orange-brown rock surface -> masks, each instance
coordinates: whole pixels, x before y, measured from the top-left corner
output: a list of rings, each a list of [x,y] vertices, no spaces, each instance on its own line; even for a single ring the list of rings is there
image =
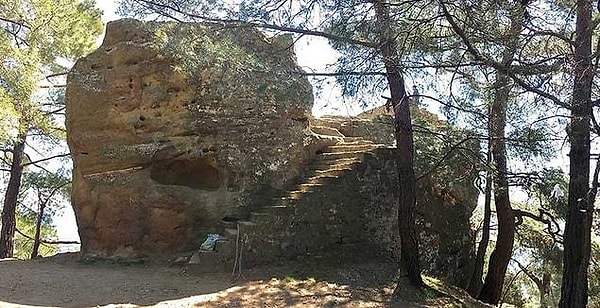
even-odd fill
[[[74,161],[72,202],[76,214],[84,255],[104,257],[111,256],[131,257],[143,254],[158,254],[187,249],[198,244],[206,233],[211,231],[222,217],[248,212],[255,205],[261,202],[262,192],[280,188],[299,173],[303,161],[315,153],[306,146],[313,141],[307,131],[308,113],[312,105],[312,89],[307,80],[299,74],[291,42],[287,37],[268,38],[255,29],[246,27],[230,28],[212,24],[188,24],[145,22],[126,19],[109,23],[103,44],[93,53],[77,62],[68,77],[67,98],[67,123],[68,141]]]

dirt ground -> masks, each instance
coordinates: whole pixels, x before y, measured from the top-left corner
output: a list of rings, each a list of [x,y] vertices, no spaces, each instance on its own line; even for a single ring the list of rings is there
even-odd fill
[[[14,260],[0,260],[0,307],[138,307],[142,306],[163,307],[462,307],[471,307],[458,299],[426,292],[418,296],[419,299],[391,301],[395,285],[395,267],[393,263],[379,261],[355,263],[326,263],[307,261],[289,262],[251,269],[243,272],[244,277],[232,277],[232,273],[201,273],[188,266],[174,266],[152,262],[130,265],[101,262],[90,264],[80,264],[77,254],[66,254],[45,259],[24,261]]]

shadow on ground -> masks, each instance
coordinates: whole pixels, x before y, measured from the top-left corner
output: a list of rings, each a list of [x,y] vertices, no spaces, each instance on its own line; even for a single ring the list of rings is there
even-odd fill
[[[456,307],[464,306],[461,300],[436,291],[421,292],[416,296],[407,294],[392,302],[397,279],[396,264],[389,259],[362,255],[358,253],[345,252],[335,255],[311,255],[294,260],[257,267],[244,271],[242,277],[232,277],[231,273],[206,273],[187,266],[172,266],[150,262],[134,265],[112,264],[101,262],[90,264],[80,264],[75,253],[41,260],[23,261],[0,261],[0,306],[17,307],[21,306],[86,307],[106,306],[111,307],[137,307],[141,306],[174,307]]]

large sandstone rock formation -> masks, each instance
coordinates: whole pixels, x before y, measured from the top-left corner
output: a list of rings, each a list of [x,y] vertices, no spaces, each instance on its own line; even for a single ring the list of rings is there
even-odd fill
[[[77,62],[69,76],[67,92],[67,120],[68,140],[74,162],[73,203],[85,256],[120,257],[185,253],[199,246],[210,231],[241,240],[241,248],[236,247],[237,240],[219,244],[216,253],[202,255],[201,264],[231,266],[237,252],[243,251],[246,265],[307,253],[341,250],[354,245],[370,253],[396,256],[399,248],[397,219],[398,205],[394,142],[391,119],[381,108],[354,118],[333,117],[313,120],[308,113],[312,104],[312,87],[299,73],[289,37],[268,38],[253,28],[227,28],[212,24],[146,23],[130,19],[109,23],[105,40],[98,50]],[[422,243],[422,262],[427,272],[460,283],[469,272],[473,243],[469,220],[478,195],[472,183],[476,173],[470,160],[459,152],[449,154],[441,165],[437,160],[449,148],[433,135],[416,134],[418,185],[418,222]],[[415,107],[415,119],[421,126],[446,131],[446,124]]]
[[[301,170],[302,162],[315,153],[310,145],[313,140],[307,130],[309,112],[312,106],[312,89],[307,80],[299,75],[290,39],[285,37],[268,38],[253,28],[225,28],[219,25],[140,22],[128,19],[109,23],[103,44],[98,50],[77,62],[68,77],[67,98],[67,121],[68,141],[74,161],[73,201],[84,253],[88,255],[129,257],[142,253],[154,254],[189,248],[208,232],[213,231],[221,218],[250,210],[266,192],[282,187]]]

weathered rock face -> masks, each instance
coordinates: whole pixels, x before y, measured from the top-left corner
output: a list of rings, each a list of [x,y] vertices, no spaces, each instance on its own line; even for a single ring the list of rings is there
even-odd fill
[[[299,173],[305,160],[314,155],[313,140],[307,132],[308,113],[312,105],[312,89],[307,80],[299,76],[291,41],[285,37],[268,38],[253,28],[224,28],[218,25],[200,24],[152,23],[125,19],[109,23],[103,44],[98,50],[77,62],[68,77],[67,98],[67,121],[68,141],[74,162],[72,203],[75,209],[84,255],[131,257],[140,254],[157,254],[190,248],[216,227],[221,218],[246,212],[260,202],[265,192],[282,187]]]
[[[415,170],[417,178],[417,195],[416,218],[421,250],[421,265],[425,273],[443,278],[459,286],[467,283],[473,264],[474,235],[471,230],[470,217],[476,206],[478,191],[473,184],[477,173],[476,159],[472,156],[478,154],[478,141],[464,142],[463,147],[452,148],[466,137],[464,130],[452,127],[429,112],[413,106],[412,111],[413,122],[421,128],[415,132]],[[397,222],[394,218],[397,213],[397,193],[398,181],[395,162],[395,148],[379,149],[376,156],[367,156],[364,163],[357,169],[359,182],[353,184],[361,193],[348,198],[353,206],[363,208],[367,235],[394,250],[399,248],[397,236]],[[394,146],[395,142],[392,116],[383,106],[366,112],[354,118],[340,117],[330,117],[311,121],[316,125],[333,127],[346,136],[364,137],[382,144]],[[438,138],[435,132],[453,137],[449,141]]]

